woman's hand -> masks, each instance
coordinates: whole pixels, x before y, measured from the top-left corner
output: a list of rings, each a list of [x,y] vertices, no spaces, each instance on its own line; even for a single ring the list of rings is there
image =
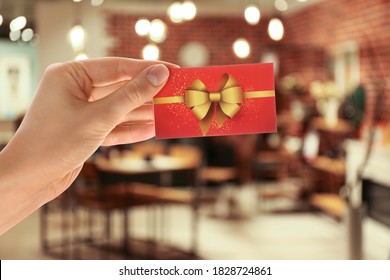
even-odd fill
[[[154,137],[154,121],[152,104],[147,104],[165,83],[169,75],[168,67],[176,67],[172,64],[121,58],[103,58],[81,61],[74,61],[50,66],[44,74],[30,107],[21,125],[12,140],[0,154],[0,191],[4,194],[10,194],[10,206],[19,203],[14,193],[16,187],[35,201],[36,208],[61,194],[72,183],[79,173],[83,164],[96,150],[101,145],[113,145],[141,141]],[[2,201],[7,198],[2,195],[0,214],[7,208]],[[13,184],[9,185],[13,190],[6,189],[7,182]]]

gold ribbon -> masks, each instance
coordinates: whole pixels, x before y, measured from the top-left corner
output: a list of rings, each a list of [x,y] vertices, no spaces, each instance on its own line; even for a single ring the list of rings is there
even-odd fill
[[[205,135],[210,127],[212,122],[214,108],[213,103],[217,103],[216,114],[216,120],[218,127],[221,127],[227,118],[233,118],[239,110],[244,98],[250,98],[271,97],[275,96],[274,90],[262,91],[242,92],[242,88],[230,74],[224,74],[221,78],[219,90],[218,92],[209,92],[201,80],[194,80],[190,86],[185,92],[185,96],[178,96],[154,98],[154,104],[180,103],[184,102],[190,109],[197,118],[203,135]]]
[[[197,79],[191,85],[185,92],[185,105],[190,108],[194,115],[198,118],[200,127],[204,136],[211,125],[214,111],[213,103],[217,103],[216,116],[217,126],[220,128],[227,118],[233,118],[235,114],[239,111],[240,107],[239,105],[243,102],[242,90],[233,77],[228,74],[224,74],[221,80],[219,90],[218,92],[208,92],[202,81]]]

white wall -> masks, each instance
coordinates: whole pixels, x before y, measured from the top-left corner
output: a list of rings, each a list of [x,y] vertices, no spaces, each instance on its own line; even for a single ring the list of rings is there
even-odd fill
[[[74,59],[75,55],[69,42],[67,35],[75,21],[75,14],[81,14],[81,22],[87,32],[87,40],[85,50],[89,57],[98,57],[105,56],[107,48],[111,43],[105,33],[104,12],[103,8],[90,7],[89,2],[85,3],[75,4],[71,1],[38,1],[36,9],[36,27],[41,39],[38,48],[39,74],[42,74],[48,65],[57,62],[62,62]],[[76,13],[75,7],[81,8]]]
[[[11,120],[25,113],[26,110],[30,103],[36,88],[38,79],[37,70],[37,49],[27,44],[14,42],[3,39],[0,42],[0,120],[5,119]],[[17,75],[10,76],[9,69],[13,68],[17,69]]]
[[[48,65],[57,62],[62,62],[74,59],[75,56],[67,37],[68,32],[74,24],[78,14],[80,16],[82,25],[86,29],[88,37],[85,48],[86,52],[90,58],[102,57],[107,55],[107,49],[111,46],[112,40],[106,35],[105,14],[109,11],[116,11],[143,16],[165,17],[167,7],[170,2],[165,2],[133,1],[129,2],[123,1],[107,1],[100,7],[92,7],[88,1],[83,1],[80,3],[74,3],[69,0],[64,0],[60,1],[41,1],[37,2],[35,13],[36,24],[36,28],[41,38],[38,48],[39,72],[41,76]],[[78,6],[78,10],[74,9]]]

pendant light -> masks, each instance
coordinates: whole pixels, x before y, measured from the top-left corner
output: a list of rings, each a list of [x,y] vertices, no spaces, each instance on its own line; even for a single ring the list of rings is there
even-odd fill
[[[275,17],[274,17],[269,21],[268,28],[268,34],[272,40],[276,41],[280,41],[283,38],[284,34],[284,27],[282,22],[279,18]]]
[[[72,47],[73,51],[75,55],[75,59],[79,60],[87,58],[87,56],[85,50],[85,45],[87,37],[87,33],[85,29],[81,23],[81,14],[82,10],[80,6],[79,8],[80,2],[75,2],[75,0],[73,5],[74,11],[74,23],[68,33],[68,39]]]
[[[251,4],[246,7],[244,13],[245,20],[246,20],[248,24],[253,25],[257,25],[260,20],[261,15],[260,10],[257,5],[255,5]]]

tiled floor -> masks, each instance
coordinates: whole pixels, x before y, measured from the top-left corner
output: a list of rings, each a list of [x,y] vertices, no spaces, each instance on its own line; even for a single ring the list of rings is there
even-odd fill
[[[216,218],[212,216],[210,208],[204,208],[201,213],[199,227],[199,246],[198,255],[203,259],[269,259],[273,260],[284,259],[347,259],[347,232],[344,224],[335,221],[321,214],[305,212],[297,213],[272,213],[268,211],[260,211],[255,217],[245,220],[235,220]],[[41,251],[39,236],[39,210],[0,238],[0,259],[52,259]],[[165,219],[165,226],[163,232],[166,240],[175,246],[184,249],[189,249],[191,242],[191,212],[188,206],[170,206],[164,211]],[[390,229],[383,226],[371,220],[365,219],[363,227],[363,243],[364,259],[388,259],[390,252]],[[131,233],[133,237],[139,238],[147,236],[148,222],[145,218],[149,212],[144,208],[140,208],[131,212],[130,221],[133,226]],[[119,215],[112,226],[115,232],[120,228]],[[97,253],[86,258],[100,258]],[[110,254],[110,258],[116,257]]]

